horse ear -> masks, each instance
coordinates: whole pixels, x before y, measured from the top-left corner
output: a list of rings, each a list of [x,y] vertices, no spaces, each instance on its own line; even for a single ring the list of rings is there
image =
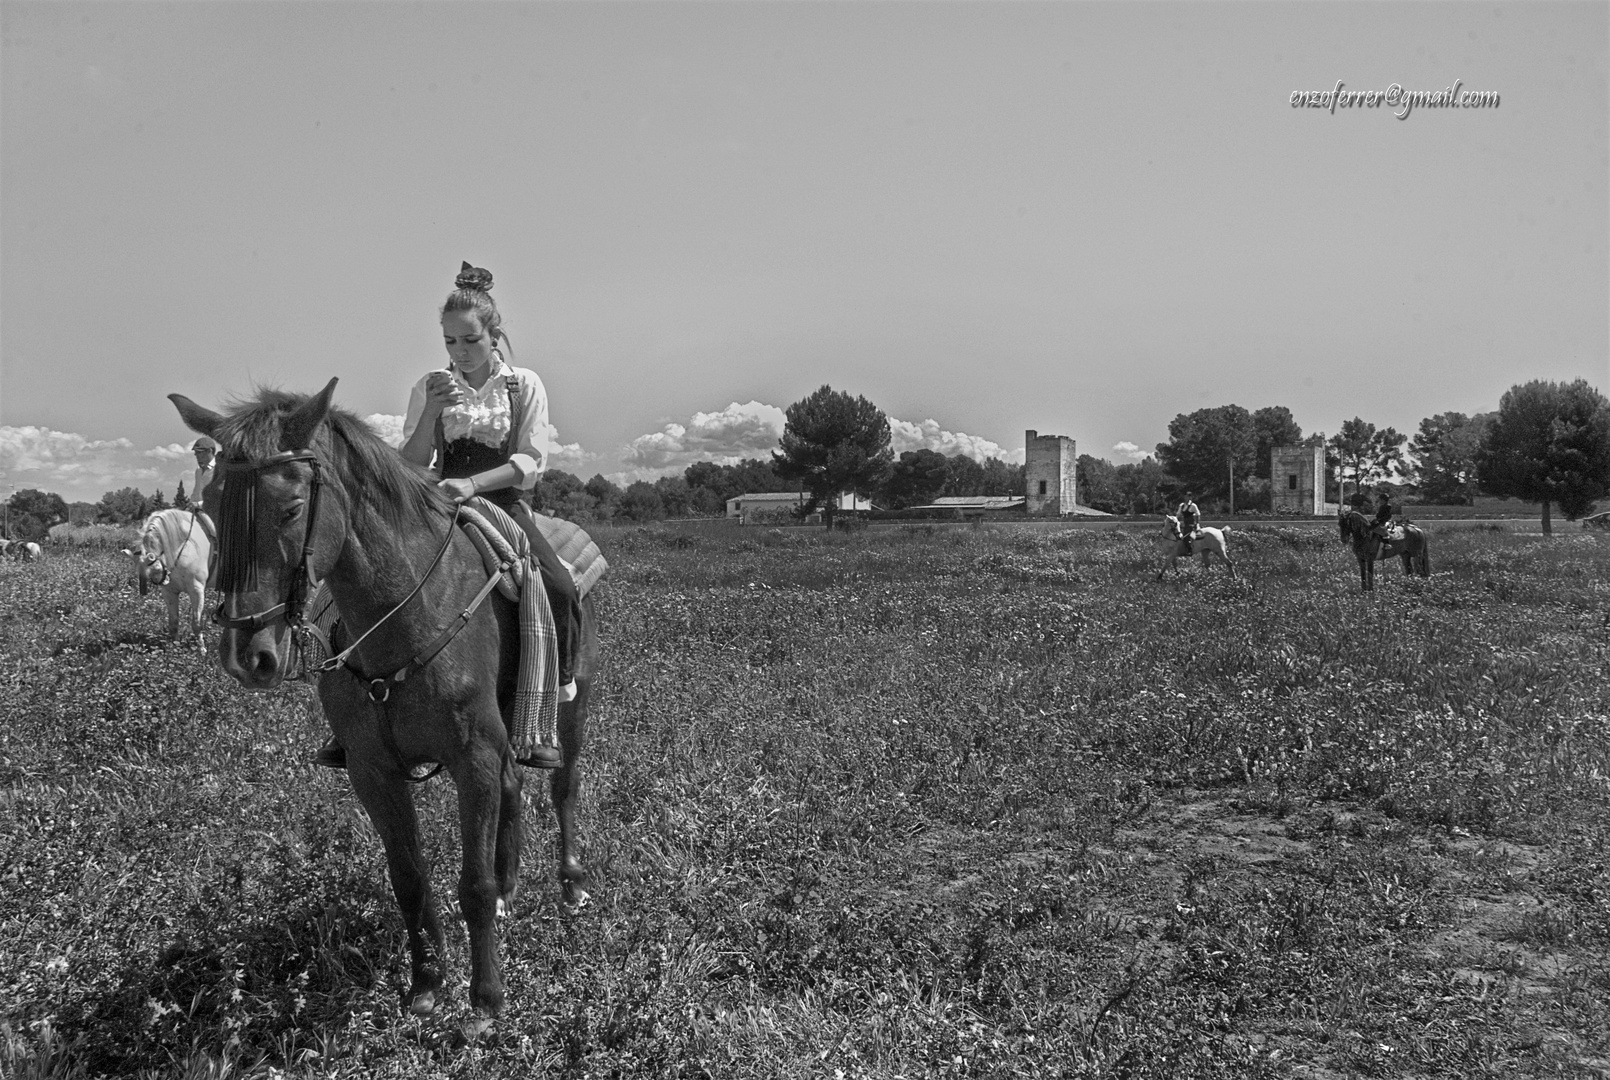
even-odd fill
[[[187,427],[194,431],[216,439],[218,430],[224,420],[222,416],[197,404],[182,394],[173,393],[166,396],[174,403]]]
[[[315,432],[327,415],[338,378],[332,378],[324,389],[299,407],[284,420],[282,427],[282,441],[288,450],[305,450],[311,446]]]

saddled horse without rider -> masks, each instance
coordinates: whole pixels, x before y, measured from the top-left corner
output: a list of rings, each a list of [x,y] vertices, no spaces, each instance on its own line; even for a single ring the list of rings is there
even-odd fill
[[[1227,553],[1226,534],[1232,530],[1227,526],[1222,529],[1210,527],[1199,528],[1195,536],[1189,541],[1183,538],[1177,516],[1164,515],[1164,533],[1169,545],[1169,560],[1159,572],[1157,579],[1161,581],[1167,571],[1176,567],[1177,558],[1200,554],[1204,569],[1210,565],[1210,555],[1217,554],[1229,569],[1231,576],[1236,576],[1234,565]]]
[[[1375,560],[1401,557],[1405,577],[1415,573],[1421,577],[1429,577],[1429,555],[1426,535],[1423,530],[1412,524],[1397,526],[1386,536],[1381,535],[1374,520],[1355,510],[1339,511],[1339,527],[1342,540],[1350,544],[1358,562],[1363,592],[1373,591],[1375,576]]]
[[[522,776],[508,737],[518,680],[520,630],[516,603],[499,594],[473,539],[457,524],[460,512],[425,472],[409,464],[353,414],[331,406],[334,380],[313,397],[266,390],[225,416],[170,394],[187,426],[219,441],[221,481],[209,485],[204,500],[219,529],[220,658],[226,671],[248,689],[274,689],[295,665],[311,581],[327,584],[341,614],[341,655],[320,666],[318,692],[325,712],[347,755],[347,776],[381,836],[411,952],[411,982],[403,1001],[417,1015],[432,1013],[444,986],[444,938],[426,868],[409,780],[415,767],[439,762],[456,784],[464,856],[457,897],[470,939],[472,1035],[488,1028],[506,996],[494,920],[509,910],[518,884],[521,847]],[[584,872],[577,854],[575,815],[590,690],[598,667],[597,629],[591,597],[583,598],[575,698],[558,706],[558,733],[564,764],[551,774],[551,794],[559,826],[561,891],[567,910],[585,903]],[[532,569],[525,588],[541,587]]]

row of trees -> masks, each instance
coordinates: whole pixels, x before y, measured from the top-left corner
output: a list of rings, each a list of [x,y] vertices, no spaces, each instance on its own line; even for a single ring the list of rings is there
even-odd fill
[[[159,490],[148,496],[131,486],[104,493],[97,503],[79,502],[68,504],[57,494],[34,489],[16,491],[4,504],[3,528],[9,538],[39,541],[45,538],[50,528],[62,523],[125,525],[141,521],[150,513],[173,506],[183,509],[190,507],[181,482],[176,490],[174,503],[170,504]]]
[[[548,471],[539,482],[537,496],[543,509],[576,520],[589,521],[618,519],[636,521],[724,515],[728,499],[749,493],[807,491],[801,481],[781,475],[772,461],[746,458],[733,466],[700,461],[679,475],[631,483],[623,489],[599,474],[587,481],[561,471]],[[881,480],[870,487],[870,497],[878,507],[898,509],[924,504],[944,495],[1022,495],[1023,468],[995,458],[981,463],[963,454],[945,455],[925,449],[903,453],[891,461]]]
[[[1568,383],[1536,381],[1511,388],[1492,414],[1441,413],[1423,420],[1414,438],[1355,416],[1330,437],[1304,434],[1287,407],[1275,406],[1250,411],[1233,404],[1179,415],[1169,424],[1169,442],[1157,444],[1155,458],[1119,465],[1086,455],[1078,459],[1081,502],[1111,512],[1154,513],[1186,491],[1231,510],[1269,508],[1271,448],[1284,445],[1323,446],[1334,499],[1387,481],[1415,485],[1422,500],[1469,503],[1478,492],[1541,503],[1543,531],[1550,532],[1551,506],[1557,505],[1570,520],[1581,516],[1610,491],[1610,401],[1581,379]],[[869,401],[824,387],[785,411],[786,425],[772,469],[780,477],[799,482],[831,526],[832,498],[841,491],[882,498],[892,507],[918,504],[942,494],[1021,494],[1024,474],[1003,462],[971,463],[979,471],[972,482],[954,483],[962,467],[931,451],[907,452],[894,461],[887,418]]]

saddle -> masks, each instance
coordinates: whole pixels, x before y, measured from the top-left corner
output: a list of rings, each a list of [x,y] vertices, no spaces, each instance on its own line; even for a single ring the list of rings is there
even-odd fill
[[[486,573],[499,575],[497,590],[519,605],[520,655],[510,739],[518,758],[528,754],[536,747],[556,744],[557,704],[557,637],[546,589],[525,587],[540,578],[540,570],[530,554],[530,540],[518,523],[496,505],[478,497],[460,509],[461,526],[480,552]],[[539,528],[575,581],[578,597],[585,597],[609,567],[592,538],[575,523],[535,514]],[[305,639],[298,678],[311,679],[331,652],[330,639],[340,618],[326,582],[320,582],[309,600],[307,621],[314,630]]]

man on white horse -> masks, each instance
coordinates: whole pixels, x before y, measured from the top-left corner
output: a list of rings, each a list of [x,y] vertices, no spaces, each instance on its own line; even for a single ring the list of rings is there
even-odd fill
[[[207,588],[216,588],[217,562],[217,534],[215,524],[203,508],[202,496],[205,489],[216,477],[216,458],[217,444],[210,436],[202,435],[192,443],[197,465],[190,494],[191,510],[195,517],[195,521],[205,533],[211,555],[206,583]]]
[[[1193,493],[1188,490],[1184,494],[1183,501],[1179,504],[1177,515],[1181,540],[1188,547],[1197,538],[1200,520],[1200,511],[1193,498]]]

